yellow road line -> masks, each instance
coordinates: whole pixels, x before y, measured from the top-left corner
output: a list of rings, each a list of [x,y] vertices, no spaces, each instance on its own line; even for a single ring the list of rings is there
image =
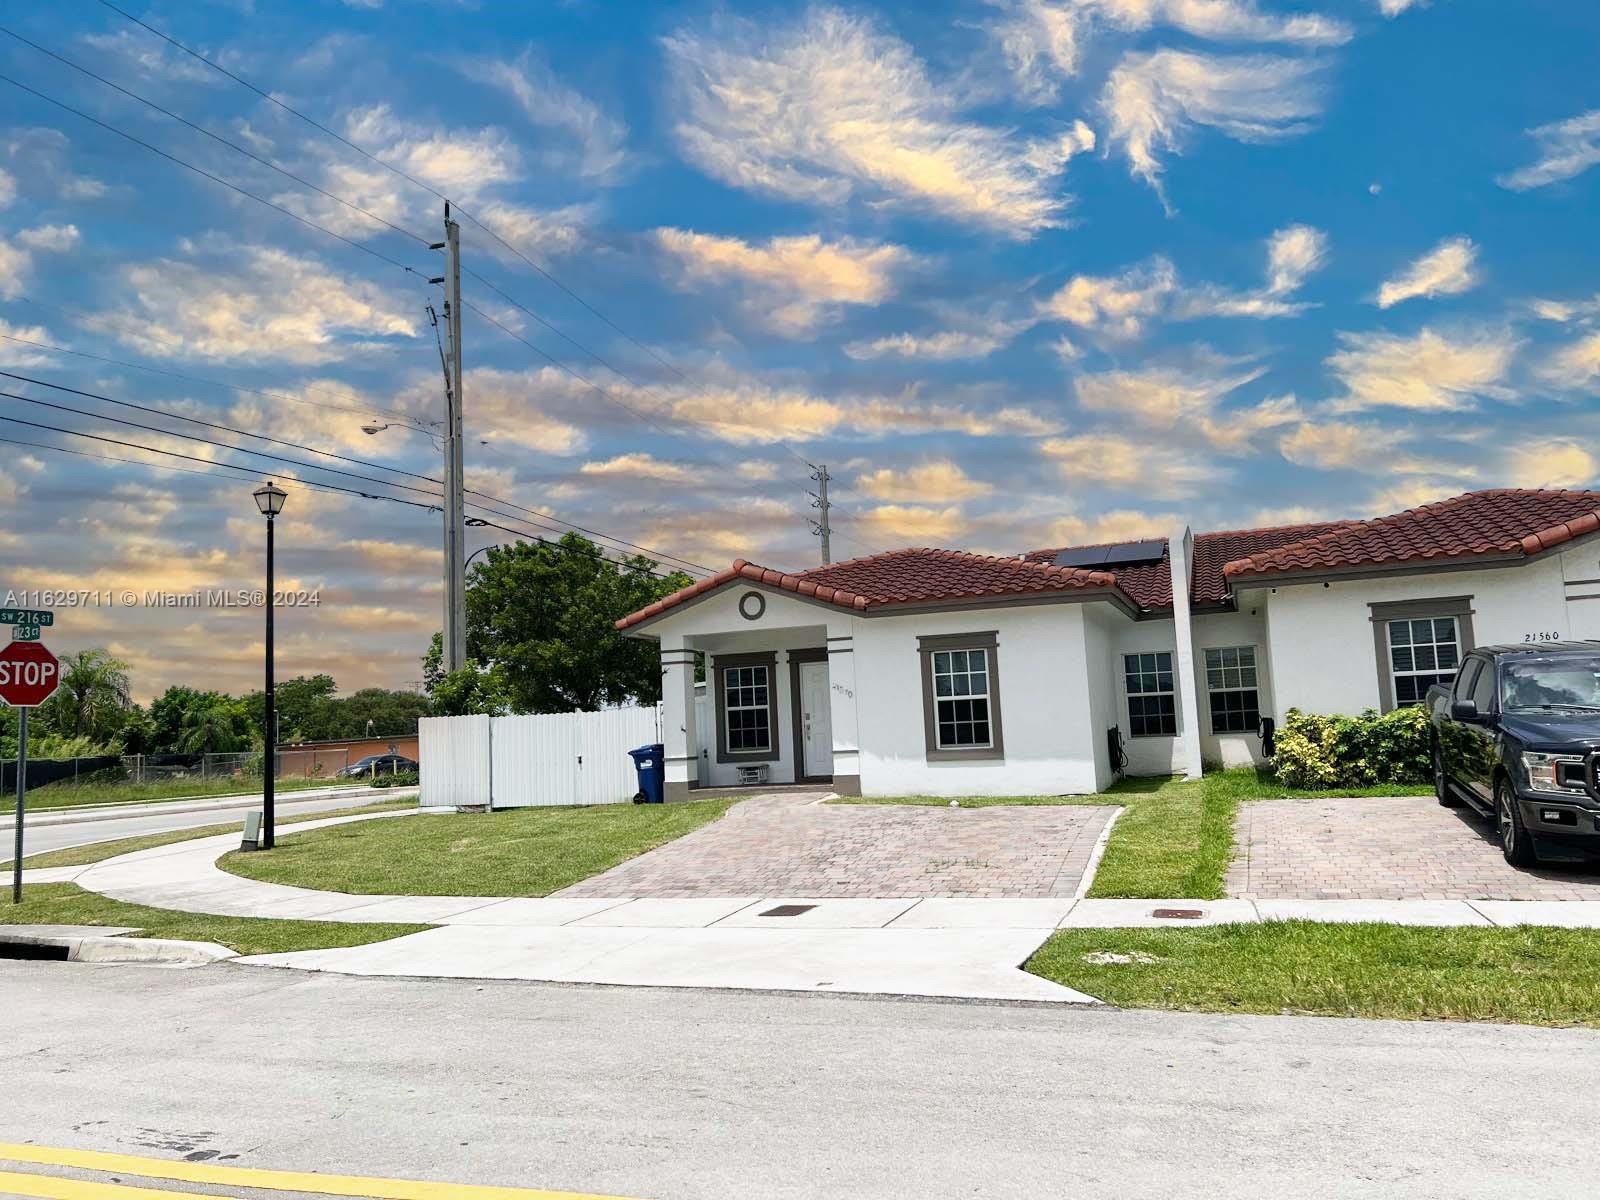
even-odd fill
[[[0,1193],[49,1200],[193,1200],[195,1193],[182,1193],[161,1189],[148,1189],[59,1177],[40,1176],[0,1171]]]
[[[6,1160],[193,1183],[385,1200],[623,1200],[627,1198],[557,1191],[233,1167],[204,1162],[174,1161],[95,1151],[0,1143],[0,1160]],[[24,1196],[80,1200],[122,1200],[193,1195],[125,1187],[116,1191],[28,1191],[7,1185],[18,1179],[42,1185],[106,1189],[116,1185],[0,1173],[0,1191],[15,1191]]]

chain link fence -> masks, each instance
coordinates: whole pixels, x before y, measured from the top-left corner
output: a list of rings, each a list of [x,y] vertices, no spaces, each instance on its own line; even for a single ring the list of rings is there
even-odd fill
[[[258,750],[241,753],[108,755],[53,759],[28,758],[26,774],[27,791],[55,784],[83,786],[160,783],[168,781],[236,783],[262,780],[264,754]],[[276,779],[333,779],[349,762],[349,750],[340,748],[297,749],[282,746],[278,752]],[[0,763],[0,797],[14,794],[18,767],[14,759]]]

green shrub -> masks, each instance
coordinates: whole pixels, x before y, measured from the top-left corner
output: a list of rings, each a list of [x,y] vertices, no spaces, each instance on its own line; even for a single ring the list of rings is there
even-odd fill
[[[1425,707],[1409,706],[1381,715],[1369,709],[1357,717],[1310,714],[1291,708],[1277,737],[1273,765],[1280,782],[1296,788],[1352,787],[1386,783],[1416,783],[1429,779],[1431,758],[1431,724]]]
[[[379,774],[370,781],[371,786],[378,788],[415,786],[420,784],[419,773],[412,771],[393,774]]]

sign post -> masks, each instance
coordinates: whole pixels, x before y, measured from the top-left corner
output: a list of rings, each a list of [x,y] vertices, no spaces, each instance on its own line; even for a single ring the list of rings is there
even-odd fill
[[[58,688],[60,673],[59,661],[40,641],[24,639],[29,635],[23,634],[0,649],[0,700],[19,710],[12,900],[15,905],[21,903],[24,836],[27,754],[30,710],[48,699]],[[47,611],[0,610],[0,623],[9,623],[28,630],[37,639],[39,627],[53,625],[53,614]]]

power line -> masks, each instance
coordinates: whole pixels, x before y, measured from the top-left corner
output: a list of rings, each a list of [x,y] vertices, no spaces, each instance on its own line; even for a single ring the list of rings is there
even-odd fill
[[[146,149],[159,156],[269,208],[396,268],[426,281],[428,276],[383,253],[332,230],[287,208],[166,151],[157,146],[4,74],[0,74],[0,80]]]
[[[467,494],[481,497],[531,516],[541,518],[567,526],[574,531],[590,536],[604,539],[658,560],[668,560],[682,564],[686,567],[708,573],[715,573],[709,567],[610,535],[602,533],[568,521],[540,510],[534,509],[469,488]]]
[[[425,246],[430,245],[429,238],[402,227],[356,203],[333,193],[231,140],[215,133],[167,108],[1,25],[0,32],[134,100],[196,131],[303,186]]]
[[[439,199],[449,201],[458,213],[484,232],[611,329],[681,378],[686,378],[678,368],[653,349],[622,328],[571,288],[445,194],[386,161],[190,47],[107,0],[98,0],[102,5],[311,126],[367,159]]]
[[[358,407],[309,400],[289,393],[255,388],[77,350],[7,334],[0,333],[7,340],[60,354],[68,355],[260,397],[359,415],[390,417],[420,430],[424,426],[438,423],[424,421],[409,414],[375,407]],[[80,311],[76,314],[66,307],[45,302],[26,294],[19,294],[16,299],[37,307],[52,310],[79,321],[86,315]],[[183,342],[146,330],[142,335],[181,350],[186,348]],[[308,385],[303,390],[315,394],[338,395],[338,393]]]
[[[433,499],[441,499],[435,493],[401,482],[377,479],[357,473],[300,460],[262,450],[254,450],[191,434],[180,434],[168,429],[90,411],[38,398],[0,390],[0,396],[96,420],[107,421],[186,441],[209,445],[242,454],[268,459],[304,469],[311,469],[354,479],[381,486],[398,488],[418,493]],[[261,468],[257,467],[252,470],[258,473]]]
[[[583,547],[567,545],[550,541],[534,533],[475,517],[470,523],[473,527],[482,526],[497,529],[503,532],[511,533],[526,540],[553,550],[569,552],[583,552]],[[649,568],[641,568],[598,554],[600,559],[613,565],[638,570],[657,578],[666,579],[686,573],[679,571],[663,572]]]
[[[123,440],[0,414],[0,420],[15,424],[181,459],[235,471],[259,479],[262,474],[260,470]],[[292,481],[308,488],[353,495],[368,499],[381,500],[437,512],[442,511],[440,507],[389,495],[370,493],[337,485],[287,476]],[[139,464],[154,469],[172,469],[156,463]]]

